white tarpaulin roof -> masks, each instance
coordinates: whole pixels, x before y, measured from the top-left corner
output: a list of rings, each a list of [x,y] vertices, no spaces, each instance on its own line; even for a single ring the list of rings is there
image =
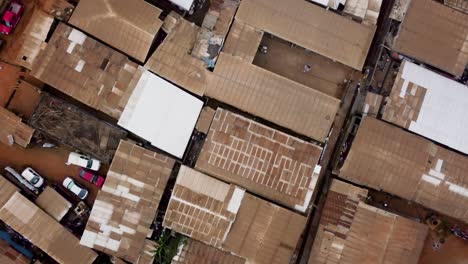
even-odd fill
[[[309,1],[317,3],[324,6],[327,6],[333,9],[338,9],[339,4],[345,5],[346,1],[347,0],[309,0]]]
[[[409,130],[455,149],[468,154],[468,87],[462,84],[417,65],[409,62],[405,62],[402,72],[402,78],[404,82],[400,92],[400,97],[413,93],[412,89],[408,88],[410,82],[421,88],[426,89],[422,104],[417,119],[409,124]]]
[[[135,89],[130,98],[118,122],[119,125],[150,142],[154,146],[159,148],[177,157],[182,158],[193,131],[203,105],[202,101],[146,70],[139,79]]]
[[[169,1],[188,11],[190,10],[194,1],[195,0],[171,0]]]

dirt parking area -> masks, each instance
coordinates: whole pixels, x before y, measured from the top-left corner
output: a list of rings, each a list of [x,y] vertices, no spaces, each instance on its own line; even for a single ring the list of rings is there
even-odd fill
[[[60,185],[67,176],[72,178],[79,184],[86,188],[89,192],[87,199],[87,204],[92,207],[98,191],[98,187],[95,186],[79,177],[78,173],[80,169],[79,167],[73,165],[69,166],[64,163],[67,161],[69,151],[62,148],[53,148],[55,149],[36,147],[26,148],[22,148],[18,146],[10,146],[0,143],[0,163],[1,171],[2,173],[5,166],[9,166],[20,172],[27,166],[31,167],[47,180],[49,184],[54,183]],[[102,173],[105,173],[105,167],[103,169]]]
[[[345,80],[350,80],[354,71],[352,68],[331,60],[315,53],[268,34],[265,34],[260,44],[268,47],[268,52],[264,54],[258,51],[253,62],[253,63],[258,66],[275,73],[337,98],[341,99],[346,86]],[[304,72],[304,65],[310,66],[310,71]]]

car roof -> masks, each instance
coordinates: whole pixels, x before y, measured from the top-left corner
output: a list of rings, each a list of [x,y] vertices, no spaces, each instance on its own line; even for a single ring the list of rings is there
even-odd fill
[[[11,11],[6,11],[3,16],[3,18],[2,16],[3,20],[10,22],[13,18],[14,17],[14,13],[10,12]]]

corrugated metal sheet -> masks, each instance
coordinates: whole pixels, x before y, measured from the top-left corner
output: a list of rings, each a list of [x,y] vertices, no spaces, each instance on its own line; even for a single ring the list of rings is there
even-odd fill
[[[308,49],[329,58],[340,62],[356,69],[361,70],[363,66],[376,29],[376,25],[369,25],[361,24],[303,0],[243,0],[236,15],[236,19]]]
[[[362,120],[359,130],[343,167],[340,172],[340,177],[350,180],[357,183],[366,185],[378,190],[382,190],[421,204],[426,207],[463,221],[468,222],[468,211],[463,207],[468,201],[468,186],[466,172],[468,168],[468,158],[464,156],[438,146],[430,141],[378,120],[367,117]]]
[[[187,167],[182,165],[179,172],[166,213],[163,224],[166,227],[215,247],[221,247],[228,232],[236,217],[237,210],[230,210],[229,205],[233,203],[238,198],[242,201],[243,193],[242,189],[242,196],[236,198],[235,193],[241,191],[238,187],[224,183]]]
[[[35,9],[31,19],[21,35],[19,39],[20,44],[18,44],[19,48],[18,53],[16,57],[16,63],[28,69],[32,69],[32,66],[38,54],[45,44],[45,40],[49,32],[54,18],[53,17],[38,9]]]
[[[149,70],[171,81],[185,89],[198,95],[203,95],[205,91],[211,73],[206,69],[203,61],[190,55],[191,51],[194,46],[198,32],[200,28],[194,24],[187,21],[175,13],[171,13],[165,20],[165,28],[171,28],[163,42],[151,56],[145,65]]]
[[[268,120],[272,122],[323,142],[328,134],[340,104],[339,100],[308,87],[251,64],[245,61],[227,54],[221,53],[214,71],[214,75],[209,84],[206,95]]]
[[[417,264],[429,229],[424,225],[367,205],[363,201],[367,195],[367,190],[333,179],[325,204],[320,221],[319,228],[313,246],[308,264],[344,263],[351,264],[371,263],[376,264],[408,264]]]
[[[7,180],[4,176],[0,175],[0,207],[3,207],[4,204],[6,204],[13,194],[19,190],[14,184]]]
[[[201,242],[188,238],[182,248],[178,253],[173,259],[171,263],[174,264],[244,264],[246,260],[234,255],[211,246],[209,246]]]
[[[83,103],[91,107],[101,111],[117,119],[121,114],[127,102],[132,90],[128,88],[133,75],[137,69],[137,65],[129,60],[126,56],[88,37],[83,33],[64,24],[60,23],[54,32],[51,39],[48,43],[47,47],[40,52],[33,65],[31,74],[35,77]]]
[[[449,6],[455,9],[459,10],[463,12],[468,13],[468,1],[466,0],[444,0],[445,5]]]
[[[249,263],[264,264],[279,264],[288,263],[292,256],[299,238],[305,226],[306,218],[289,210],[280,207],[249,194],[245,193],[243,189],[223,182],[184,166],[182,166],[178,176],[164,221],[164,226],[210,245],[232,253],[248,260]]]
[[[85,230],[81,239],[81,244],[135,263],[144,250],[145,239],[148,234],[150,226],[154,218],[173,166],[175,161],[170,158],[142,148],[126,141],[121,141],[106,178],[104,185],[98,194]]]
[[[369,92],[367,92],[365,99],[364,107],[363,110],[363,114],[370,115],[368,116],[376,117],[378,114],[383,100],[383,96],[375,93]]]
[[[23,123],[20,118],[6,109],[0,106],[0,141],[8,145],[9,141],[8,136],[12,136],[15,143],[25,148],[29,144],[34,132],[34,129]]]
[[[69,23],[92,35],[120,51],[142,62],[145,61],[154,38],[163,23],[159,18],[162,11],[158,8],[142,0],[134,0],[130,1],[124,0],[80,0],[71,17]]]
[[[155,254],[154,252],[156,249],[158,244],[155,242],[148,239],[145,239],[145,242],[143,247],[140,253],[140,255],[137,262],[134,264],[153,264],[154,262],[154,258]]]
[[[410,4],[406,15],[400,27],[400,31],[395,41],[394,49],[404,54],[429,64],[457,76],[461,76],[468,62],[468,15],[436,2],[437,1],[419,0],[412,0]]]
[[[263,36],[263,31],[257,29],[247,24],[235,20],[232,25],[230,32],[226,40],[226,42],[223,48],[223,52],[225,53],[242,59],[249,63],[252,63],[254,59]]]
[[[59,263],[66,264],[91,264],[97,256],[95,252],[79,244],[79,240],[55,220],[19,193],[17,191],[0,210],[0,219],[13,229],[50,256]]]
[[[240,115],[219,108],[214,118],[206,141],[196,164],[196,168],[220,179],[240,186],[254,193],[303,212],[307,208],[313,193],[320,169],[317,165],[321,154],[322,148],[263,125]]]
[[[401,66],[385,108],[383,119],[440,143],[467,154],[468,152],[468,142],[467,138],[468,126],[468,120],[465,118],[468,104],[468,91],[467,86],[450,79],[417,65],[405,60]]]
[[[65,215],[72,206],[72,204],[56,191],[53,189],[47,186],[44,190],[38,197],[36,200],[36,204],[48,214],[52,217],[59,222]]]
[[[233,252],[235,254],[247,259],[249,263],[262,264],[282,264],[290,262],[299,239],[304,229],[306,222],[306,218],[298,214],[265,201],[249,194],[245,194],[243,201],[235,221],[223,245],[223,249]]]

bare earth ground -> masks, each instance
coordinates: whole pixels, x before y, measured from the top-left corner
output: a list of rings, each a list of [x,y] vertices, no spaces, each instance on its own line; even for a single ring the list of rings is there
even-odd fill
[[[344,79],[349,80],[354,70],[349,67],[312,52],[308,51],[298,46],[291,47],[291,44],[285,41],[267,34],[265,34],[260,45],[268,45],[268,54],[257,53],[253,63],[258,66],[287,78],[337,98],[341,99],[345,89]],[[310,65],[311,69],[309,72],[304,72],[304,64]]]
[[[4,107],[12,93],[17,80],[20,73],[20,68],[3,62],[0,62],[0,106]]]
[[[89,193],[87,199],[88,205],[92,207],[97,194],[98,188],[90,183],[83,180],[78,176],[79,167],[75,166],[67,166],[65,163],[68,157],[69,151],[60,148],[54,149],[50,149],[35,147],[25,149],[18,146],[10,146],[0,143],[0,161],[1,173],[5,166],[10,166],[20,172],[27,166],[31,166],[35,170],[50,183],[54,183],[61,184],[67,176],[72,178],[79,184],[88,189]]]

